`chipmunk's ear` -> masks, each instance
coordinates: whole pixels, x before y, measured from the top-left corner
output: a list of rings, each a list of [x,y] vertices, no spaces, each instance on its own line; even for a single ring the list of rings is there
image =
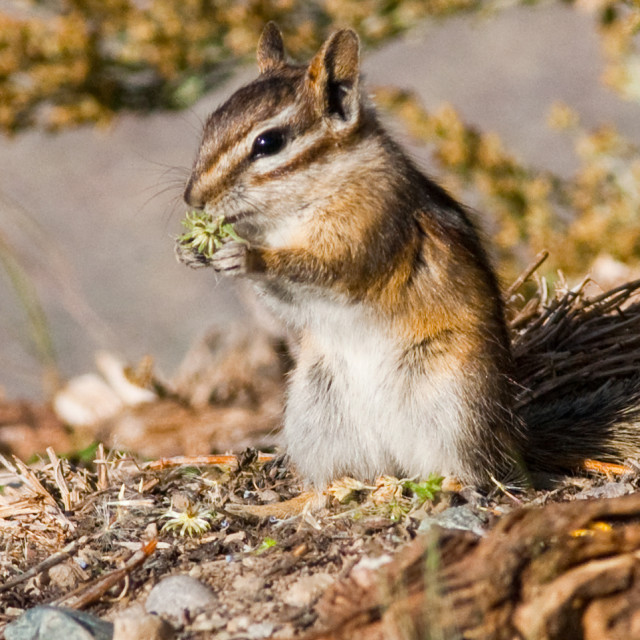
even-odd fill
[[[281,32],[275,22],[269,21],[264,28],[259,41],[257,51],[257,58],[259,70],[261,74],[271,70],[277,69],[285,64],[285,54],[284,45]]]
[[[359,78],[359,39],[356,33],[350,29],[344,29],[336,32],[326,41],[309,65],[307,76],[307,85],[321,115],[335,116],[337,124],[352,125],[358,120],[360,109]]]

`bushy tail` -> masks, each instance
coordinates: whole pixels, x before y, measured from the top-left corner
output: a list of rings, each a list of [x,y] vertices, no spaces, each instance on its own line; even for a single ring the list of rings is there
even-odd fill
[[[630,282],[591,298],[585,292],[589,280],[573,289],[561,286],[550,299],[543,281],[538,290],[511,318],[517,386],[521,389],[515,406],[525,425],[524,459],[530,469],[547,471],[577,469],[589,458],[605,462],[621,462],[629,458],[640,458],[640,300],[640,280]]]
[[[520,412],[526,426],[526,442],[523,455],[526,466],[532,470],[549,471],[572,470],[582,467],[585,459],[621,463],[630,458],[640,458],[640,375],[630,379],[610,380],[595,389],[572,393],[549,400],[532,401],[523,406]]]

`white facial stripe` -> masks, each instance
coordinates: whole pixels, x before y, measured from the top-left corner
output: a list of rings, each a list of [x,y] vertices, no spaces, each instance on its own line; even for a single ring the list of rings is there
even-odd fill
[[[298,104],[294,103],[281,111],[271,119],[261,122],[249,132],[245,138],[245,140],[249,140],[252,144],[256,136],[260,133],[270,129],[282,127],[290,122],[294,117],[294,115],[300,108]]]

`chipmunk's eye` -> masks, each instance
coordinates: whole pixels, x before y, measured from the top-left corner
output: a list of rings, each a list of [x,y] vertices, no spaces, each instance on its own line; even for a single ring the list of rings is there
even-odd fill
[[[273,129],[264,132],[255,138],[253,145],[251,155],[254,159],[259,157],[277,154],[286,144],[286,136],[284,131],[280,129]]]

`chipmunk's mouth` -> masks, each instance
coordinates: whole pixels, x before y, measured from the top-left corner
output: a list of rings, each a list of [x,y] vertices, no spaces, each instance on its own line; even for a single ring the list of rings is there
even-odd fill
[[[250,211],[243,211],[238,213],[226,216],[225,214],[224,219],[226,223],[234,224],[240,221],[250,217],[254,214]]]

